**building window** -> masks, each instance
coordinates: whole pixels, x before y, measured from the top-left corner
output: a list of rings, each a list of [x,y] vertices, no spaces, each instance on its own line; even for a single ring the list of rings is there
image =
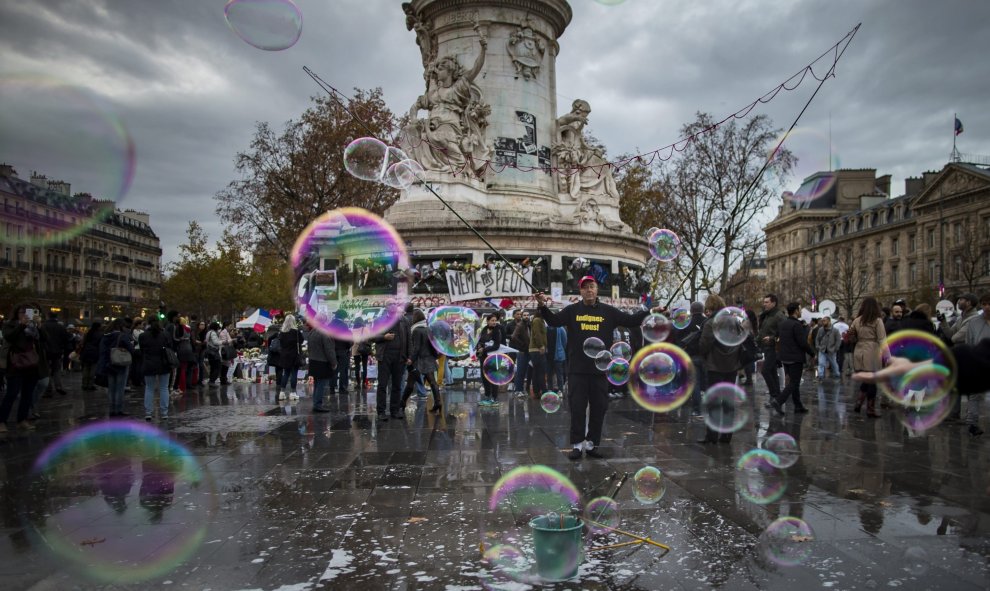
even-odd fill
[[[954,224],[954,244],[958,245],[962,244],[963,238],[963,224],[958,222]]]
[[[914,263],[910,263],[909,266],[909,277],[908,277],[910,285],[916,285],[918,280],[917,271],[917,265]]]
[[[882,242],[878,241],[875,244],[875,258],[880,260],[881,256],[881,243]]]
[[[896,264],[891,267],[891,289],[899,289],[899,268]]]
[[[899,240],[896,236],[891,239],[891,254],[896,257],[899,253]]]
[[[910,234],[909,237],[908,252],[911,253],[915,252],[917,248],[917,242],[915,234]]]
[[[953,261],[953,277],[955,280],[959,280],[963,278],[963,265],[962,258],[960,255],[956,255]]]
[[[875,275],[874,288],[877,290],[881,290],[883,286],[882,285],[882,270],[878,268],[875,271]]]
[[[937,266],[934,260],[928,262],[928,280],[931,282],[935,282],[938,278],[936,272],[936,268]]]
[[[927,230],[927,248],[931,249],[935,249],[935,229],[931,228]]]

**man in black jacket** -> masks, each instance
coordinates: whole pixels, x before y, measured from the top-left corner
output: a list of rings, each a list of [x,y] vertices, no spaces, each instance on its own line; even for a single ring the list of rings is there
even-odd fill
[[[403,418],[399,408],[402,395],[402,378],[407,366],[411,364],[409,353],[410,331],[411,327],[403,316],[396,324],[385,333],[379,337],[372,339],[375,344],[375,352],[378,368],[378,383],[376,397],[376,401],[378,420],[383,422],[388,421],[390,414],[392,418]],[[388,407],[390,413],[386,414],[386,402],[390,392],[391,397]]]
[[[809,410],[801,403],[799,389],[806,358],[805,355],[813,355],[812,350],[808,342],[808,329],[799,319],[800,313],[800,305],[796,302],[792,302],[787,305],[787,316],[779,325],[779,357],[784,366],[786,379],[785,387],[780,396],[771,400],[772,407],[778,414],[784,415],[783,405],[790,397],[795,407],[794,413],[805,413]]]
[[[57,312],[51,312],[48,319],[39,327],[46,337],[46,357],[50,372],[50,379],[48,389],[49,394],[53,389],[62,395],[68,394],[63,387],[61,376],[62,364],[62,358],[68,346],[69,340],[68,332],[59,320]]]
[[[683,329],[674,329],[674,342],[690,356],[696,372],[696,376],[691,397],[691,412],[693,417],[702,417],[701,406],[701,385],[706,383],[704,365],[704,360],[700,353],[699,345],[702,328],[706,320],[704,313],[704,303],[695,301],[690,304],[691,319],[688,325]]]
[[[607,393],[608,385],[604,372],[596,367],[594,360],[585,355],[583,349],[585,340],[593,336],[601,339],[607,349],[612,345],[614,329],[618,326],[636,327],[640,325],[649,312],[643,311],[631,314],[624,313],[614,307],[598,301],[598,285],[593,276],[584,276],[579,283],[582,301],[570,305],[555,314],[547,306],[548,297],[540,291],[536,295],[542,317],[550,327],[564,326],[567,331],[568,380],[569,384],[570,438],[572,450],[567,457],[572,460],[579,460],[584,452],[591,458],[603,458],[598,448],[601,442],[602,428],[609,400]]]
[[[781,392],[777,369],[777,350],[778,330],[784,315],[778,307],[778,297],[774,294],[766,294],[762,302],[764,312],[759,315],[759,327],[757,335],[757,342],[764,354],[764,360],[761,372],[767,385],[769,398],[771,401],[777,399],[781,396]]]

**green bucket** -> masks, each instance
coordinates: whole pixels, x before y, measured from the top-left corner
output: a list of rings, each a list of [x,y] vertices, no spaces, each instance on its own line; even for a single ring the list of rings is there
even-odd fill
[[[583,559],[583,520],[573,516],[556,517],[544,515],[532,519],[529,524],[532,530],[534,551],[538,576],[545,581],[564,581],[574,578]]]

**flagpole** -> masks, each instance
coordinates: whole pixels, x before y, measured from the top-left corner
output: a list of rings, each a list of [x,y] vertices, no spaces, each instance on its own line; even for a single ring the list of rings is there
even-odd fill
[[[957,114],[954,112],[953,125],[953,149],[952,153],[954,157],[957,151],[956,146],[956,140],[957,136],[955,122],[958,118]]]

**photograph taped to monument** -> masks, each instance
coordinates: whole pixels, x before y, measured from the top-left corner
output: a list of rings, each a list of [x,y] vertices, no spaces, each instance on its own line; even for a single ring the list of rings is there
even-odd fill
[[[353,262],[354,276],[354,294],[359,295],[367,295],[396,294],[399,283],[397,275],[401,273],[397,256],[391,253],[381,253],[364,258],[357,259]]]

